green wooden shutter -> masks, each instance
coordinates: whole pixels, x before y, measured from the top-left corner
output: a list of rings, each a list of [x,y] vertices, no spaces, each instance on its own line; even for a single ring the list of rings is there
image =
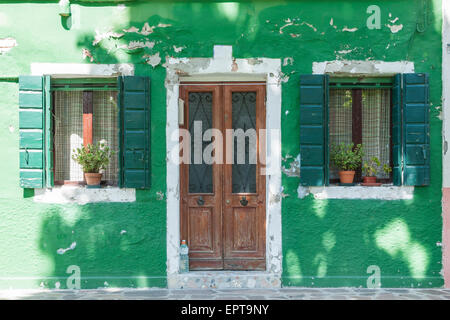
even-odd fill
[[[319,186],[328,184],[328,130],[328,75],[301,75],[300,80],[300,179],[300,183],[304,186]]]
[[[124,76],[118,78],[119,84],[119,96],[120,148],[119,162],[120,168],[119,186],[125,187],[145,189],[150,187],[150,132],[150,80],[148,77],[136,76]]]
[[[397,74],[394,79],[394,82],[392,92],[392,152],[393,172],[392,170],[393,178],[393,184],[398,186],[402,184],[402,174],[403,168],[402,164],[403,160],[402,158],[403,154],[402,147],[402,74]]]
[[[19,120],[20,186],[24,188],[42,188],[45,186],[51,186],[53,182],[53,159],[51,151],[52,141],[51,131],[50,92],[50,78],[41,76],[19,76]]]
[[[403,184],[418,186],[429,185],[430,181],[430,147],[429,124],[429,82],[427,74],[403,74],[403,81],[403,145],[402,143],[404,164],[403,173]]]

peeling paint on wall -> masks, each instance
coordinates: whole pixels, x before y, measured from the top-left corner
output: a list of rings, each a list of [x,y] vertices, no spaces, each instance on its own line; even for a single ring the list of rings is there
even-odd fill
[[[178,47],[174,45],[173,48],[176,53],[178,53],[182,51],[182,50],[186,48],[186,46],[182,46]]]
[[[155,67],[161,63],[161,60],[160,53],[158,52],[152,55],[144,55],[143,57],[146,61],[146,63],[150,65],[154,68]]]
[[[90,62],[93,62],[94,60],[92,53],[88,49],[84,48],[82,50],[82,55],[83,59],[89,58]]]
[[[287,176],[290,177],[300,177],[300,153],[295,159],[291,156],[290,155],[286,155],[286,157],[282,157],[282,160],[284,163],[281,168],[283,173]],[[286,168],[286,163],[288,166],[288,168]]]
[[[16,39],[12,38],[8,37],[10,38],[4,38],[0,39],[0,54],[3,54],[10,51],[10,50],[18,45]]]
[[[92,45],[96,46],[99,43],[104,39],[108,39],[113,38],[117,39],[123,37],[124,35],[124,33],[119,33],[111,31],[100,33],[97,29],[94,41],[93,40]]]
[[[357,31],[359,29],[355,27],[353,28],[349,28],[346,26],[341,30],[344,32],[352,32],[352,33]]]

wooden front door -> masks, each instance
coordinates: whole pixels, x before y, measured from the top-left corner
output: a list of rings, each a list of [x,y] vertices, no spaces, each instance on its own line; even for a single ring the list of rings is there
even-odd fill
[[[265,177],[262,173],[264,161],[259,145],[265,128],[265,88],[263,84],[253,83],[236,85],[228,83],[216,83],[207,85],[191,84],[181,84],[180,97],[184,102],[184,111],[183,124],[179,127],[189,132],[188,156],[183,159],[190,159],[189,163],[182,163],[180,167],[181,237],[189,245],[190,270],[265,270],[265,223],[266,219],[265,206]],[[179,155],[183,156],[185,150],[181,150]],[[207,154],[211,154],[214,158],[207,158]],[[182,135],[181,141],[188,138]],[[217,143],[212,148],[212,141]]]

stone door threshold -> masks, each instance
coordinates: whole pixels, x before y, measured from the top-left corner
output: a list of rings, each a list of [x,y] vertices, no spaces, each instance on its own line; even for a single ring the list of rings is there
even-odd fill
[[[168,275],[168,287],[171,289],[218,289],[241,288],[247,289],[258,288],[281,288],[281,274],[258,271],[218,271],[191,271],[187,273]]]

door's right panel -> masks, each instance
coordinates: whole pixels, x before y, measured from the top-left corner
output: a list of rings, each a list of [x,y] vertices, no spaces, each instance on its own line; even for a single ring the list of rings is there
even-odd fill
[[[261,174],[262,164],[261,154],[259,145],[261,129],[265,129],[265,110],[264,106],[265,94],[264,86],[249,85],[243,86],[230,86],[224,87],[224,101],[225,105],[224,128],[228,129],[226,141],[226,154],[228,158],[225,167],[224,178],[224,215],[223,219],[224,237],[224,268],[234,270],[265,270],[265,176]]]

